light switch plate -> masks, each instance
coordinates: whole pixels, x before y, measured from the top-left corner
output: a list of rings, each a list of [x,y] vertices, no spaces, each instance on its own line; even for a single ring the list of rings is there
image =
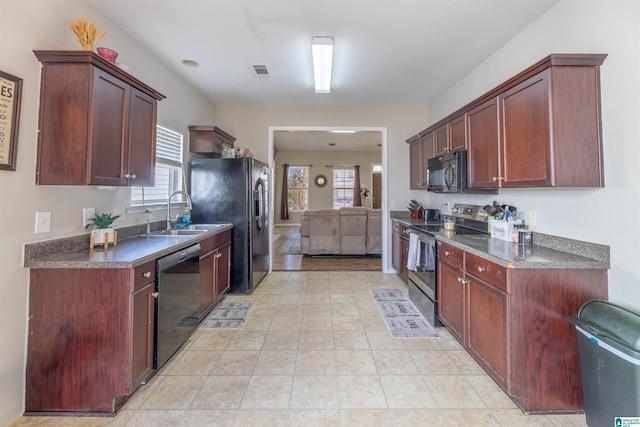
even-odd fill
[[[83,228],[85,228],[88,223],[89,219],[95,217],[95,208],[84,208],[83,211]]]
[[[51,212],[36,212],[35,233],[43,233],[50,232],[51,222]]]

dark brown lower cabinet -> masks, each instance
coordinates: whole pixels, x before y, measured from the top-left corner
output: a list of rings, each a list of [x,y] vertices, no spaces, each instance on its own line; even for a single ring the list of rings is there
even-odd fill
[[[451,333],[456,339],[462,343],[464,342],[464,324],[465,316],[464,312],[465,304],[465,287],[458,278],[464,277],[460,270],[444,262],[438,262],[438,282],[439,286],[438,291],[438,315]]]
[[[506,383],[508,378],[507,349],[507,316],[508,294],[486,283],[467,276],[467,290],[468,300],[474,302],[468,306],[468,332],[467,342],[468,350],[476,359],[481,360],[484,366],[498,382]]]
[[[409,244],[408,227],[400,222],[393,220],[392,223],[392,266],[403,279],[403,280],[408,281],[408,270],[407,265]]]
[[[30,293],[28,349],[27,354],[25,414],[62,413],[82,413],[113,414],[152,373],[153,351],[155,260],[132,269],[72,268],[30,270]]]
[[[438,241],[438,314],[444,325],[524,413],[549,413],[574,412],[584,410],[584,406],[576,330],[569,318],[585,303],[592,299],[608,299],[607,270],[567,269],[519,269],[505,268],[478,256]]]
[[[201,322],[207,316],[214,307],[223,297],[230,288],[231,236],[231,230],[228,230],[201,241],[200,272],[200,304],[199,317]]]

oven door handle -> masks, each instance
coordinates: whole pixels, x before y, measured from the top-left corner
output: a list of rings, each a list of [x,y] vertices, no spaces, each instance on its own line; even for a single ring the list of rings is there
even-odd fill
[[[411,234],[415,234],[420,242],[423,243],[430,244],[434,244],[435,246],[436,239],[429,235],[424,234],[410,229],[409,232]]]

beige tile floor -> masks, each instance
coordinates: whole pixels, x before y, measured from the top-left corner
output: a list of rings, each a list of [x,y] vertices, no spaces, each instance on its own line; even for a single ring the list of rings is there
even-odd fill
[[[227,295],[228,300],[253,301],[255,305],[244,328],[236,330],[199,329],[171,361],[112,418],[64,417],[21,417],[13,426],[355,426],[586,426],[584,415],[524,415],[443,328],[438,328],[439,338],[417,339],[395,339],[390,336],[369,291],[373,287],[396,287],[406,290],[406,285],[396,276],[373,272],[274,272],[250,296]]]

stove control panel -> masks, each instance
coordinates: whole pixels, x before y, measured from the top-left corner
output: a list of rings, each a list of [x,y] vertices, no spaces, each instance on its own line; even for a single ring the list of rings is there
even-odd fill
[[[452,217],[460,218],[482,222],[488,222],[488,214],[484,211],[482,206],[477,205],[459,204],[455,204],[452,210]]]

